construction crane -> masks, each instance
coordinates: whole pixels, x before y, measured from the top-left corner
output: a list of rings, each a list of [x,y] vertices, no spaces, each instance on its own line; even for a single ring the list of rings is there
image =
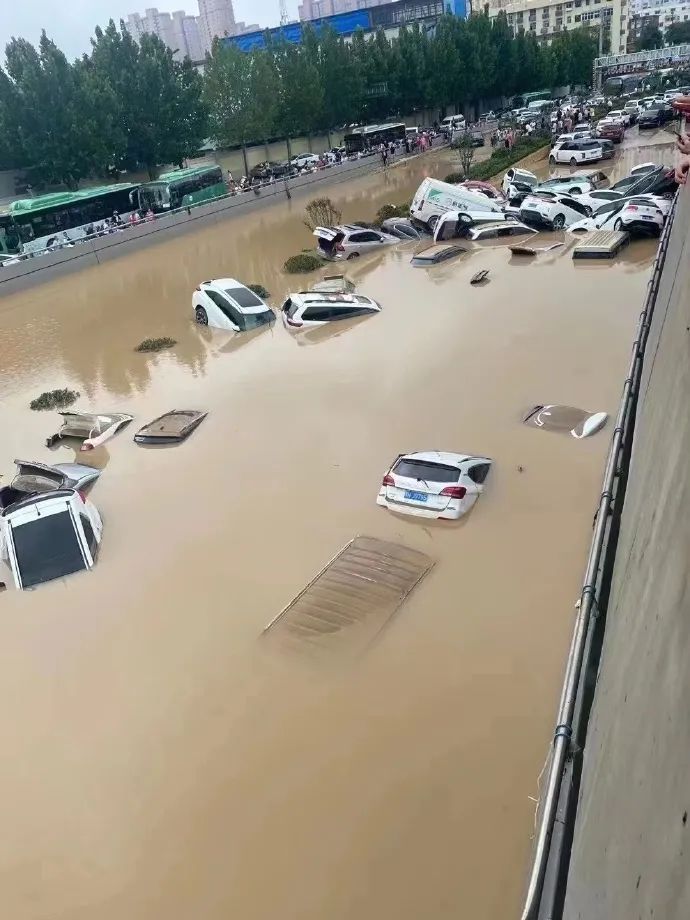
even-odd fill
[[[287,25],[289,21],[288,13],[287,8],[287,4],[286,0],[280,0],[280,22],[281,26]]]

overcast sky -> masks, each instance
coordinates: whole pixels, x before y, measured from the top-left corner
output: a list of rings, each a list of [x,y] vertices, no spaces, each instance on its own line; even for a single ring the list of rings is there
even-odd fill
[[[0,63],[4,63],[4,49],[11,37],[23,37],[36,44],[44,27],[49,36],[71,59],[90,49],[90,40],[96,25],[105,26],[111,17],[116,21],[132,12],[144,12],[145,7],[156,7],[163,12],[184,9],[195,16],[198,12],[196,0],[0,0]],[[235,15],[238,21],[257,22],[262,26],[275,25],[279,22],[279,0],[234,0]],[[287,0],[291,17],[296,18],[297,0]]]

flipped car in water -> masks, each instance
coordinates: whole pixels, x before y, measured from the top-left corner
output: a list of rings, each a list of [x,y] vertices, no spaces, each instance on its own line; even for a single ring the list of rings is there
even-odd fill
[[[59,441],[65,438],[73,438],[83,440],[79,450],[85,451],[92,449],[104,443],[133,420],[133,416],[121,413],[93,414],[64,411],[58,414],[63,418],[61,428],[46,440],[46,446],[51,447]]]

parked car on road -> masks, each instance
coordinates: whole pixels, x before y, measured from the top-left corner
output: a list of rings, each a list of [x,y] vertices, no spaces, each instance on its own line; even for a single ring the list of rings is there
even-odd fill
[[[225,278],[201,282],[193,294],[192,306],[196,322],[201,325],[238,332],[255,329],[275,320],[275,315],[259,296],[235,279]]]
[[[259,179],[263,181],[269,180],[272,178],[281,178],[292,173],[293,170],[289,163],[285,162],[266,161],[255,166],[250,170],[249,175],[250,179]]]
[[[383,478],[376,504],[398,512],[428,518],[447,520],[458,519],[472,507],[483,490],[485,481],[492,464],[490,458],[440,451],[427,451],[401,455],[397,458]]]
[[[664,103],[658,103],[651,106],[641,113],[638,119],[639,130],[645,130],[661,127],[674,119],[675,115],[674,111],[671,105]]]
[[[610,140],[619,145],[623,141],[625,134],[625,128],[623,124],[616,122],[611,122],[601,121],[597,126],[596,133],[599,138]]]
[[[290,165],[297,170],[310,169],[319,165],[320,159],[318,155],[305,153],[294,157],[290,162]]]
[[[594,161],[602,159],[603,153],[601,143],[594,139],[579,139],[555,144],[549,155],[549,163],[553,165],[557,163],[568,163],[574,167],[581,163]]]
[[[384,246],[399,242],[399,238],[390,234],[380,231],[366,228],[356,225],[341,225],[334,227],[316,227],[312,234],[317,238],[319,255],[330,260],[349,260],[379,249]]]

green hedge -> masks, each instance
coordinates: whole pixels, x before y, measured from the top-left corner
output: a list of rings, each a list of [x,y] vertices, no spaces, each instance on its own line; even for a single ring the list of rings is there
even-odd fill
[[[536,152],[550,143],[550,135],[536,135],[529,138],[521,138],[510,150],[503,147],[497,148],[489,159],[475,164],[470,168],[470,178],[476,180],[487,180],[498,174],[503,172],[516,162]],[[446,176],[445,181],[451,183],[457,183],[464,180],[463,173],[455,172]]]

